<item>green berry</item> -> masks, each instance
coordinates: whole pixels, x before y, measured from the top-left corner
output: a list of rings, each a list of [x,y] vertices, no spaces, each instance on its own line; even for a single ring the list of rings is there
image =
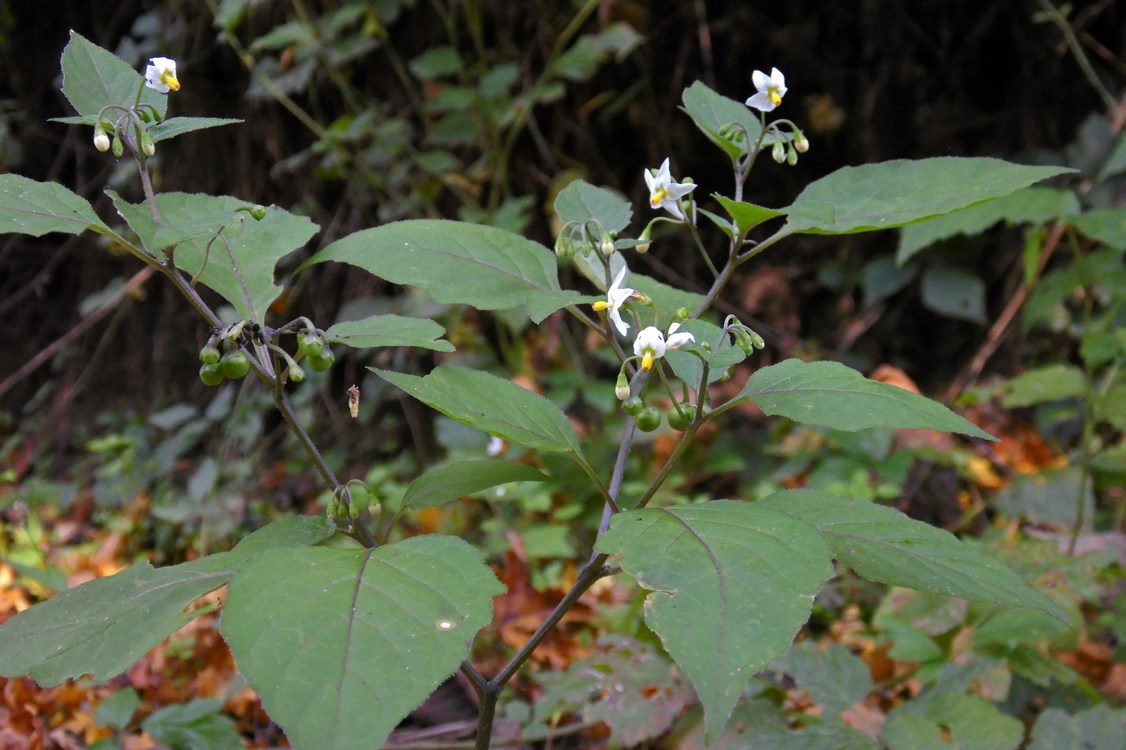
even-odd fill
[[[644,432],[651,432],[657,429],[661,423],[661,412],[654,407],[646,407],[635,417],[636,421],[637,427]]]
[[[683,404],[674,404],[667,414],[667,420],[670,427],[679,431],[683,431],[687,429],[693,421],[694,413],[694,407],[687,402]]]
[[[307,360],[310,367],[315,371],[322,372],[330,368],[336,359],[330,348],[325,347],[323,356],[310,356]]]
[[[297,337],[298,345],[298,353],[302,356],[312,359],[312,358],[323,357],[326,349],[326,345],[323,339],[315,334],[311,335],[307,335],[304,333],[299,333]]]
[[[200,380],[206,385],[210,387],[218,386],[224,379],[223,371],[218,363],[205,363],[201,367],[199,371]]]
[[[623,402],[622,407],[623,410],[627,415],[636,417],[644,408],[644,401],[638,396],[633,396],[628,398]]]
[[[214,346],[208,343],[200,352],[199,357],[200,361],[206,364],[217,364],[220,360],[220,351]]]
[[[239,379],[244,377],[249,372],[250,366],[249,358],[244,352],[236,350],[228,352],[221,357],[220,364],[221,369],[224,376],[231,379]]]

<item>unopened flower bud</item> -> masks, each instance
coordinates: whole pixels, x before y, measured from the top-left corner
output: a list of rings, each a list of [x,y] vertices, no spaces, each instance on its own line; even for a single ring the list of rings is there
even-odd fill
[[[789,165],[792,166],[796,165],[798,158],[798,153],[796,149],[792,148],[788,150],[786,156],[786,160]]]
[[[635,247],[636,251],[643,254],[649,251],[651,244],[651,229],[654,222],[650,222],[645,228],[638,238],[640,244]]]
[[[781,142],[776,142],[773,147],[772,152],[772,158],[778,163],[783,163],[786,159],[786,154],[784,146]]]
[[[124,152],[124,144],[121,138],[117,137],[116,130],[112,140],[112,144],[111,146],[113,155],[119,158],[123,156]]]
[[[675,320],[680,321],[684,321],[688,319],[691,314],[691,309],[686,306],[678,309],[675,314]]]
[[[615,248],[613,239],[609,233],[604,233],[601,240],[600,249],[603,255],[608,257],[614,253]]]
[[[257,204],[249,208],[250,215],[256,220],[261,221],[265,216],[267,211],[266,207],[259,204]]]
[[[800,135],[794,142],[795,149],[800,153],[806,153],[809,149],[809,141],[804,135]]]
[[[149,134],[147,130],[140,130],[140,139],[142,151],[146,157],[150,157],[154,155],[155,151],[155,145],[150,134]]]
[[[631,388],[624,369],[619,372],[619,375],[615,387],[615,396],[620,401],[624,401],[630,397],[631,393]]]
[[[556,241],[554,248],[556,254],[560,259],[567,260],[573,257],[575,253],[575,249],[574,244],[566,234],[560,234]]]
[[[100,124],[95,126],[93,142],[98,151],[105,152],[109,150],[111,146],[109,137],[104,128]]]

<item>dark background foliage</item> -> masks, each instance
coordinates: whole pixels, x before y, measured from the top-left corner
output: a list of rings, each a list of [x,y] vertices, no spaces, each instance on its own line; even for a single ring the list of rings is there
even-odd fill
[[[806,129],[813,147],[794,168],[762,163],[748,186],[748,201],[785,206],[807,182],[844,165],[941,155],[987,155],[1029,161],[1066,146],[1087,116],[1104,108],[1051,23],[1033,23],[1039,4],[1030,0],[960,0],[751,3],[695,2],[603,2],[582,28],[585,33],[625,20],[644,40],[625,60],[608,62],[588,81],[568,83],[561,99],[537,106],[500,179],[479,162],[469,176],[483,206],[488,191],[502,181],[508,196],[530,196],[530,235],[549,246],[553,179],[565,169],[622,191],[636,201],[635,232],[648,212],[641,173],[672,154],[676,171],[700,183],[699,196],[727,188],[730,173],[677,107],[682,89],[697,78],[736,100],[751,94],[750,71],[778,66],[791,88],[782,112]],[[402,183],[428,197],[419,208],[352,173],[328,173],[313,160],[283,168],[278,164],[318,141],[276,98],[247,96],[253,78],[203,2],[46,0],[5,4],[0,13],[0,165],[5,170],[70,185],[110,216],[102,189],[108,180],[125,192],[137,190],[129,175],[113,180],[118,164],[93,149],[88,129],[45,122],[71,113],[59,90],[58,57],[72,28],[141,68],[151,55],[177,58],[184,87],[170,104],[175,114],[240,117],[246,124],[194,133],[161,147],[158,189],[229,194],[307,213],[324,228],[317,245],[400,214],[453,216],[467,195],[420,178]],[[935,316],[903,298],[875,311],[862,310],[853,276],[867,258],[894,247],[894,235],[804,240],[781,247],[747,270],[728,304],[751,312],[782,354],[810,348],[871,364],[891,360],[934,388],[959,369],[984,335],[984,327]],[[34,412],[53,430],[112,406],[145,409],[205,394],[195,377],[196,355],[207,333],[189,308],[165,285],[153,282],[3,396],[2,408],[17,418]],[[342,64],[324,63],[292,99],[324,126],[349,108],[333,76],[343,77],[354,100],[420,124],[421,82],[412,91],[393,70],[393,56],[405,61],[451,39],[476,66],[516,61],[522,85],[534,81],[575,7],[559,0],[527,2],[403,3],[385,44]],[[80,303],[139,270],[131,257],[106,252],[93,236],[32,238],[0,237],[1,380],[81,321]],[[1080,5],[1071,21],[1106,81],[1121,80],[1126,6],[1106,0]],[[329,323],[346,300],[380,291],[341,268],[322,267],[302,278],[287,299],[288,311]],[[342,3],[260,2],[236,32],[243,45],[305,12],[316,18]],[[1020,238],[979,251],[969,262],[997,295],[1013,284]],[[671,249],[647,259],[651,272],[692,286],[701,269]],[[400,3],[368,3],[372,12]],[[467,29],[480,28],[480,50]]]

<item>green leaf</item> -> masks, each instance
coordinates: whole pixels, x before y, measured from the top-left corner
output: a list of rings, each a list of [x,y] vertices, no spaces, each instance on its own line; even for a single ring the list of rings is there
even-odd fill
[[[759,206],[750,203],[734,201],[719,194],[712,195],[726,210],[738,227],[738,231],[743,234],[758,225],[770,219],[785,215],[785,212]]]
[[[836,722],[824,722],[789,730],[770,730],[753,733],[754,750],[879,750],[880,745],[862,733],[852,728]]]
[[[409,220],[357,232],[327,246],[303,264],[301,268],[327,261],[350,263],[390,282],[418,287],[439,302],[467,304],[484,310],[503,310],[525,306],[530,317],[536,324],[558,309],[582,301],[584,295],[560,289],[554,252],[535,242],[501,229],[443,220]]]
[[[435,369],[424,377],[368,368],[399,388],[452,419],[513,443],[540,450],[568,452],[580,457],[581,448],[569,420],[554,403],[511,382],[486,372],[451,366],[444,366]]]
[[[530,466],[493,459],[476,459],[457,462],[432,469],[418,476],[407,488],[402,501],[402,509],[415,511],[443,504],[480,491],[511,482],[530,481],[544,481],[545,475]]]
[[[414,318],[390,314],[370,316],[361,320],[338,322],[324,332],[330,341],[359,349],[379,347],[402,346],[410,346],[438,351],[451,352],[455,350],[452,344],[440,338],[445,332],[441,325],[430,319]]]
[[[897,428],[927,428],[964,434],[993,441],[992,436],[936,402],[892,385],[867,379],[857,372],[837,362],[825,361],[809,363],[791,359],[758,370],[749,379],[739,396],[751,398],[767,415],[779,415],[801,423],[825,426],[846,431],[853,431],[874,427]]]
[[[762,125],[756,114],[742,103],[720,95],[698,80],[685,89],[682,96],[683,109],[707,138],[721,148],[734,160],[746,152],[748,148],[754,145],[762,133]],[[731,123],[743,126],[746,130],[746,139],[740,143],[733,142],[719,134],[720,128]]]
[[[772,671],[779,671],[792,677],[799,688],[807,692],[811,700],[821,707],[820,717],[830,718],[864,699],[873,688],[871,674],[865,662],[841,644],[833,643],[823,650],[811,641],[804,641],[795,645],[771,667]]]
[[[890,750],[948,750],[954,747],[964,750],[1016,750],[1023,738],[1023,724],[1018,720],[1001,712],[998,707],[975,695],[967,695],[946,691],[928,702],[923,716],[912,713],[910,702],[890,712],[883,729],[883,740]]]
[[[126,687],[116,691],[102,702],[95,711],[94,718],[95,723],[101,726],[105,726],[119,731],[123,730],[128,726],[137,710],[141,706],[142,702],[136,690],[131,687]]]
[[[755,503],[790,515],[816,527],[832,549],[835,557],[861,576],[882,583],[906,587],[934,594],[1017,607],[1030,607],[1044,611],[1065,623],[1071,623],[1067,613],[1001,563],[959,540],[948,532],[910,518],[894,509],[864,500],[810,490],[793,490],[775,493]]]
[[[1007,383],[1002,405],[1007,408],[1016,408],[1083,396],[1088,390],[1086,377],[1081,369],[1067,364],[1051,364],[1032,369],[1012,379]]]
[[[0,179],[0,233],[13,232],[39,236],[52,232],[60,232],[77,235],[89,229],[97,228],[109,232],[109,228],[99,219],[88,202],[65,187],[54,183],[38,182],[15,174],[1,174]]]
[[[1104,243],[1109,246],[1118,250],[1126,249],[1126,209],[1115,208],[1113,209],[1094,209],[1074,218],[1071,223],[1081,232],[1088,237]]]
[[[692,692],[675,666],[653,646],[628,637],[607,635],[598,640],[599,653],[573,662],[562,672],[543,671],[535,677],[543,690],[535,702],[535,715],[548,720],[563,713],[580,711],[585,723],[605,723],[610,729],[614,746],[636,747],[665,733],[693,701]]]
[[[222,703],[215,699],[196,699],[186,704],[165,706],[151,714],[142,724],[142,730],[162,746],[175,750],[239,750],[244,747],[233,719],[221,713]]]
[[[730,335],[721,336],[722,329],[716,325],[700,319],[690,319],[678,328],[678,332],[689,332],[695,336],[695,342],[687,345],[680,350],[668,352],[665,357],[677,378],[688,384],[694,389],[700,381],[703,364],[699,356],[690,352],[697,352],[708,364],[708,384],[715,383],[726,375],[728,368],[743,361],[747,357],[744,351],[732,343]],[[710,350],[704,350],[702,346],[705,342],[710,345]]]
[[[235,550],[183,564],[156,569],[144,561],[117,574],[94,580],[66,591],[11,618],[0,629],[0,674],[11,677],[27,674],[46,687],[89,673],[100,682],[122,673],[148,651],[193,618],[183,611],[192,601],[226,583],[238,567],[257,552],[269,547],[315,544],[334,531],[324,518],[300,518],[268,526],[247,537]]]
[[[174,260],[178,268],[216,292],[236,308],[243,319],[264,322],[267,309],[281,294],[282,288],[274,283],[275,267],[280,259],[304,245],[316,232],[319,227],[308,219],[271,206],[260,221],[240,209],[252,205],[235,197],[179,193],[165,193],[155,196],[161,218],[159,222],[153,219],[146,204],[129,204],[112,191],[108,191],[119,213],[137,234],[148,251],[155,255],[164,247],[175,244]],[[242,285],[249,294],[249,307]],[[237,269],[237,275],[232,264],[232,253]]]
[[[1066,168],[1017,165],[991,158],[938,157],[920,160],[898,160],[841,169],[808,185],[789,208],[783,209],[789,216],[785,233],[843,234],[893,228],[936,216],[1005,195],[1044,179],[1072,171]]]
[[[965,320],[983,325],[987,322],[985,304],[985,285],[979,277],[965,270],[945,265],[927,267],[922,276],[921,293],[924,304],[930,310],[949,317]]]
[[[1072,191],[1036,186],[1022,189],[1005,196],[905,226],[901,232],[896,257],[897,263],[901,265],[925,248],[937,242],[959,235],[977,235],[1003,220],[1009,225],[1045,222],[1078,214],[1080,210],[1078,199]]]
[[[1039,715],[1032,729],[1028,750],[1058,750],[1062,748],[1112,748],[1120,745],[1126,733],[1126,710],[1102,704],[1070,715],[1057,708],[1049,708]]]
[[[892,256],[888,254],[877,257],[865,264],[862,270],[863,307],[866,309],[901,290],[913,281],[918,274],[919,268],[918,264],[898,265]]]
[[[833,572],[828,551],[815,530],[805,522],[756,504],[722,500],[699,505],[646,509],[614,515],[610,530],[595,545],[602,552],[621,555],[620,565],[652,593],[646,599],[644,618],[691,681],[705,709],[706,733],[710,741],[720,734],[750,677],[787,649],[810,613],[813,598]]]
[[[455,74],[462,69],[463,64],[456,50],[449,46],[441,46],[429,49],[408,63],[408,67],[413,74],[421,80],[426,81]]]
[[[593,220],[599,222],[607,232],[618,233],[628,225],[632,216],[632,208],[629,202],[610,190],[596,186],[579,179],[572,182],[559,192],[554,203],[554,209],[563,222],[577,222],[581,224]]]
[[[241,119],[206,117],[173,117],[156,124],[148,130],[154,143],[164,141],[189,132],[227,125],[242,123]]]
[[[257,690],[267,711],[284,729],[295,749],[324,750],[380,746],[396,725],[466,659],[474,634],[492,620],[491,598],[504,590],[478,552],[459,538],[424,536],[373,549],[314,548],[266,552],[243,567],[231,583],[221,622],[221,631],[234,653],[239,669]]]
[[[127,110],[132,108],[141,89],[140,104],[153,106],[161,118],[165,117],[168,96],[142,85],[145,77],[115,55],[89,41],[76,32],[71,31],[70,39],[63,52],[61,59],[63,78],[62,92],[78,113],[92,124],[103,107],[112,104]],[[105,118],[112,122],[117,119],[117,113],[110,109]]]

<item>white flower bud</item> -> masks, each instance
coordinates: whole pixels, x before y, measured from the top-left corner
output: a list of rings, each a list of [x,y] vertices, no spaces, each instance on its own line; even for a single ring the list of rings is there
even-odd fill
[[[93,142],[98,151],[105,152],[109,150],[111,146],[111,143],[108,135],[102,126],[99,125],[95,127]]]
[[[773,147],[772,152],[772,158],[778,163],[783,163],[786,159],[786,155],[784,147],[781,142],[776,142]]]

